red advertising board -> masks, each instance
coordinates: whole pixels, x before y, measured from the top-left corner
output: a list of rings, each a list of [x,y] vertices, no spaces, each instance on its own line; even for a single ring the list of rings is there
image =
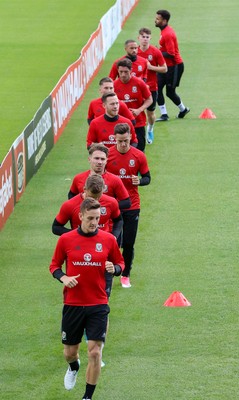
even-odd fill
[[[13,170],[12,163],[13,165],[12,153],[10,150],[0,166],[0,231],[12,212],[14,208],[14,191],[13,174]]]

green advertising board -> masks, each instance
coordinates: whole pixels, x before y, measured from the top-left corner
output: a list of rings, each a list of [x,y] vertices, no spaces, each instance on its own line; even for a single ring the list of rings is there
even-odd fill
[[[45,99],[36,113],[33,119],[27,126],[24,131],[25,154],[26,176],[26,185],[32,177],[38,170],[42,164],[47,155],[53,147],[54,143],[54,138],[52,122],[51,95]]]

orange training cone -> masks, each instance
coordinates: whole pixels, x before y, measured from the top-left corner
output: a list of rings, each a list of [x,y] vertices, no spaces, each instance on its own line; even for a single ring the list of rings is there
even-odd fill
[[[191,306],[191,304],[184,296],[181,292],[177,291],[176,291],[172,293],[166,301],[165,300],[164,306],[171,307],[180,307]]]
[[[207,108],[200,114],[199,118],[204,119],[216,119],[216,117],[214,113],[213,113],[211,109]]]

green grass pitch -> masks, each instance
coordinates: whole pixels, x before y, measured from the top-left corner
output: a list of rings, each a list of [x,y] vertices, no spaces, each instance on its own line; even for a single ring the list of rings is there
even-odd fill
[[[113,61],[124,53],[123,44],[127,38],[136,38],[139,27],[148,26],[153,30],[153,44],[157,43],[159,31],[154,28],[155,10],[166,7],[172,12],[171,24],[176,30],[185,64],[185,70],[179,93],[191,111],[184,120],[176,120],[177,109],[167,100],[170,122],[155,125],[155,143],[146,149],[152,177],[150,186],[140,188],[142,205],[132,276],[132,288],[128,290],[120,287],[119,280],[115,279],[111,300],[110,331],[104,351],[105,364],[93,400],[142,400],[146,399],[181,400],[235,400],[239,393],[238,373],[238,195],[239,191],[238,174],[239,137],[237,133],[238,111],[237,78],[238,62],[238,22],[239,13],[236,0],[189,1],[159,3],[155,0],[141,0],[108,54],[104,64],[63,134],[37,174],[31,181],[0,235],[1,273],[0,293],[1,309],[0,393],[2,399],[41,400],[80,399],[85,386],[86,346],[83,342],[81,354],[82,369],[74,391],[66,392],[63,387],[63,377],[66,369],[60,339],[60,325],[62,302],[62,286],[51,278],[48,268],[57,239],[51,232],[51,224],[62,202],[66,199],[71,180],[76,173],[88,167],[85,140],[87,131],[86,116],[89,101],[98,95],[98,80],[107,75]],[[82,10],[78,1],[58,2],[41,0],[30,7],[31,2],[1,2],[0,38],[3,42],[1,60],[1,150],[3,136],[7,148],[28,122],[40,104],[69,64],[78,57],[78,53],[96,27],[99,19],[114,2],[106,1],[88,3]],[[191,303],[191,308],[164,308],[163,303],[175,289],[181,291]],[[14,62],[19,64],[24,57],[28,60],[25,75],[11,72]],[[213,120],[202,120],[197,117],[207,107],[211,108],[217,118]],[[15,89],[8,100],[10,78],[15,80]],[[30,22],[33,11],[41,16],[35,23]],[[41,66],[36,73],[35,59],[38,55]],[[20,96],[23,88],[27,93]],[[7,64],[7,56],[12,62]]]

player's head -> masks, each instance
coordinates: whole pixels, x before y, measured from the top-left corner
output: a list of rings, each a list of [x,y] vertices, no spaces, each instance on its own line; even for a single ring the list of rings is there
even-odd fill
[[[151,39],[151,30],[148,28],[144,27],[140,29],[139,32],[138,41],[139,39],[140,46],[145,46],[149,45],[149,43]]]
[[[90,157],[95,151],[100,151],[105,153],[107,158],[108,156],[108,148],[102,144],[100,143],[95,143],[91,145],[88,151]]]
[[[103,95],[105,93],[109,93],[114,91],[114,85],[113,80],[109,77],[103,77],[99,82],[99,90],[101,95]]]
[[[171,15],[170,15],[169,11],[165,10],[159,10],[156,12],[155,25],[157,27],[162,28],[167,25]]]
[[[118,123],[120,124],[116,124],[114,128],[114,132],[116,143],[117,150],[122,154],[127,153],[130,148],[131,134],[130,130],[130,126],[126,123]]]
[[[119,101],[117,95],[113,92],[109,92],[111,93],[107,93],[103,94],[102,99],[103,106],[105,109],[105,114],[112,118],[118,115],[119,109]]]
[[[104,190],[104,185],[105,187],[104,181],[101,175],[93,174],[87,178],[87,179],[85,183],[84,190],[86,197],[91,197],[97,200],[99,200]]]
[[[108,153],[108,148],[102,144],[100,143],[96,143],[91,145],[88,152],[89,152],[89,156],[88,158],[90,165],[91,170],[93,173],[100,174],[100,175],[104,173],[106,164],[107,163]]]
[[[147,34],[145,35],[151,35],[151,30],[148,28],[144,27],[139,30],[139,35]]]
[[[98,226],[99,221],[100,217],[100,203],[96,200],[94,198],[88,197],[81,203],[79,216],[81,221],[81,228],[84,233],[91,233],[95,232]]]
[[[125,50],[127,54],[127,55],[135,57],[136,56],[137,56],[138,49],[138,45],[136,41],[132,39],[129,39],[125,41]]]
[[[132,62],[130,59],[126,58],[122,59],[117,62],[117,67],[119,78],[123,83],[127,83],[130,80],[132,67]]]

